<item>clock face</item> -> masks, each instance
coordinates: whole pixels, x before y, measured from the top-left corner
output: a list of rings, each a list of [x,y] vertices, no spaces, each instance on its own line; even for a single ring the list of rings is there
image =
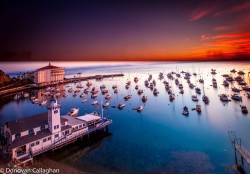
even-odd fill
[[[58,113],[58,110],[56,110],[55,109],[54,114]]]

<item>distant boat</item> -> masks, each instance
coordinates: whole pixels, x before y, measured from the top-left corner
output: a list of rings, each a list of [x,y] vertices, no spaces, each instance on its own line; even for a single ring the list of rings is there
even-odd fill
[[[200,105],[196,105],[196,110],[199,114],[201,111],[201,106]]]
[[[180,94],[184,94],[184,90],[182,88],[180,91]]]
[[[192,95],[192,100],[197,102],[198,100],[197,96],[196,95]]]
[[[223,101],[230,101],[230,100],[226,94],[221,94],[220,96],[220,100]]]
[[[105,99],[109,100],[113,97],[112,96],[111,94],[107,94],[105,97]]]
[[[98,103],[98,101],[94,101],[93,103],[92,101],[92,105],[97,105]]]
[[[143,106],[139,106],[137,109],[138,112],[141,112],[143,110]]]
[[[248,112],[247,107],[243,105],[242,107],[241,105],[241,109],[242,113],[247,114]]]
[[[87,81],[87,84],[85,85],[90,86],[92,85],[92,82],[91,81]]]
[[[137,85],[136,84],[135,89],[138,90],[139,86]]]
[[[47,100],[43,100],[43,101],[39,103],[39,105],[44,106],[47,102]]]
[[[175,96],[172,92],[169,96],[169,100],[172,101],[175,99]]]
[[[195,87],[195,90],[197,94],[201,94],[201,89],[197,87],[196,89]]]
[[[117,85],[113,85],[112,88],[112,89],[116,89],[117,87]]]
[[[128,95],[123,98],[126,100],[127,100],[131,98],[131,95]]]
[[[184,106],[183,110],[182,115],[188,116],[189,114],[189,112],[188,107]]]
[[[232,90],[234,92],[240,92],[241,90],[235,87],[233,87]]]
[[[101,89],[105,89],[107,87],[105,85],[101,85],[100,88]]]
[[[109,102],[105,102],[104,104],[103,102],[103,107],[108,107],[110,103]]]
[[[250,91],[250,87],[246,86],[241,88],[246,91]]]
[[[125,104],[119,104],[118,107],[119,109],[123,109],[125,106]]]
[[[145,102],[147,101],[148,97],[144,95],[142,98],[142,101]]]
[[[237,94],[233,94],[231,97],[233,100],[242,101],[242,97]]]
[[[116,88],[114,91],[114,93],[118,93],[118,89]]]
[[[70,112],[67,114],[70,116],[76,116],[78,114],[79,110],[79,108],[75,109],[77,108],[72,108]]]
[[[69,93],[73,92],[73,89],[71,87],[68,91]]]
[[[24,92],[23,97],[29,97],[29,93],[25,93]]]
[[[223,82],[223,86],[228,87],[229,85],[229,84],[225,79]]]
[[[202,99],[207,105],[209,102],[209,98],[205,95],[203,95]]]
[[[229,71],[233,73],[237,72],[235,69],[233,69],[231,70]]]
[[[136,83],[139,81],[138,77],[135,77],[134,80],[135,84]]]
[[[104,94],[108,93],[108,90],[104,89],[102,89],[102,94]]]
[[[82,103],[88,102],[87,101],[86,97],[85,99],[82,100]]]
[[[63,97],[67,97],[69,95],[67,94],[63,94]]]
[[[239,70],[241,71],[238,71],[239,76],[240,75],[244,75],[245,73],[246,72]]]
[[[143,90],[141,89],[140,90],[139,88],[138,93],[140,96],[143,92]]]
[[[158,88],[154,88],[153,93],[156,97],[159,93],[157,89]]]
[[[86,95],[87,94],[83,93],[79,96],[82,98],[86,96]]]

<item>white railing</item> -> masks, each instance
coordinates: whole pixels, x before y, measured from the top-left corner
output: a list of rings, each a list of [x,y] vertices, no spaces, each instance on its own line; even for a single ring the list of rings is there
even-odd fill
[[[73,140],[81,137],[90,133],[94,131],[102,128],[112,123],[112,120],[108,120],[103,123],[102,123],[97,127],[96,127],[89,129],[86,130],[84,129],[80,131],[74,132],[72,134],[68,135],[65,137],[63,137],[59,140],[53,144],[42,148],[43,149],[36,150],[32,150],[32,155],[35,156],[40,154],[44,152],[49,150],[54,149],[62,145],[62,146],[68,142],[69,142]]]

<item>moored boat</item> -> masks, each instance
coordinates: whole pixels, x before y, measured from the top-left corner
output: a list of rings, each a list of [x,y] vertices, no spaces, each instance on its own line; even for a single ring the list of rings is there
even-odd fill
[[[143,106],[139,106],[137,109],[138,112],[141,112],[143,108]]]
[[[120,109],[123,109],[125,106],[126,105],[122,103],[118,105],[119,110]]]
[[[97,105],[98,103],[98,101],[95,101],[90,104],[94,105]]]
[[[70,116],[76,116],[78,114],[79,110],[79,108],[72,108],[70,112],[67,114]]]
[[[247,107],[243,105],[242,104],[241,109],[242,113],[247,114],[248,112]]]
[[[199,114],[201,111],[201,105],[196,105],[196,110]]]
[[[188,116],[189,114],[189,112],[188,107],[184,106],[183,110],[182,115]]]
[[[203,95],[202,99],[207,105],[209,102],[209,98],[205,95]]]

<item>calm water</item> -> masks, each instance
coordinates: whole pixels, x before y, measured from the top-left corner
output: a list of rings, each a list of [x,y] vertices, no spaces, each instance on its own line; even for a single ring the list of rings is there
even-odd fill
[[[223,81],[222,74],[230,74],[230,69],[243,70],[247,73],[250,69],[250,63],[242,62],[220,62],[192,63],[141,63],[133,65],[99,67],[92,69],[85,68],[81,69],[67,69],[67,77],[77,76],[76,73],[82,72],[81,76],[93,74],[105,74],[123,72],[126,76],[100,81],[93,81],[93,86],[99,87],[104,83],[113,96],[110,101],[110,105],[117,105],[124,102],[127,106],[122,110],[115,108],[111,108],[104,109],[104,115],[114,119],[109,130],[113,135],[103,139],[87,149],[83,147],[76,150],[74,145],[65,152],[57,152],[56,156],[48,156],[48,158],[56,159],[60,162],[77,168],[86,171],[96,173],[235,173],[233,168],[234,162],[233,150],[229,140],[228,133],[229,130],[234,130],[241,139],[244,146],[250,151],[249,127],[250,125],[250,114],[244,115],[241,112],[240,105],[245,104],[250,112],[250,99],[246,98],[246,91],[241,91],[240,94],[243,98],[242,102],[233,101],[226,103],[222,103],[219,99],[218,95],[224,93],[230,95],[234,93],[230,90],[232,86],[239,87],[236,82],[230,84],[229,88],[221,85]],[[171,85],[176,96],[174,101],[170,102],[162,80],[157,79],[160,71],[166,73],[178,70],[179,72],[183,71],[194,72],[201,75],[205,81],[204,86],[198,82],[199,75],[197,77],[191,76],[191,82],[202,89],[202,94],[198,96],[199,102],[193,102],[190,97],[196,92],[189,88],[185,79],[181,78],[179,80],[184,86],[184,95],[179,94],[179,90],[173,81],[165,78]],[[0,123],[20,118],[31,116],[39,113],[46,112],[46,108],[32,103],[28,98],[17,100],[15,96],[13,99],[5,99],[0,107]],[[82,103],[79,94],[75,97],[70,94],[67,98],[59,97],[58,101],[62,104],[61,114],[67,114],[72,107],[79,107],[80,111],[79,115],[94,111],[102,112],[100,106],[95,106],[91,105],[90,93],[88,96],[88,102]],[[144,86],[144,80],[148,78],[148,74],[152,74],[156,82],[156,86],[160,93],[158,96],[154,96],[151,90]],[[135,84],[133,80],[135,76],[139,77],[139,89],[143,89],[144,92],[140,97],[135,89]],[[191,110],[197,103],[201,105],[202,109],[201,115]],[[203,103],[202,98],[203,92],[210,97],[210,102],[207,106]],[[182,115],[182,109],[185,105],[189,107],[190,113],[187,118]],[[218,87],[216,90],[211,86],[213,77],[217,79]],[[143,104],[144,108],[141,114],[132,109],[137,107]],[[111,86],[117,84],[118,86],[118,94],[114,94]],[[67,85],[75,88],[77,84],[68,84],[59,88],[67,91]],[[133,81],[129,89],[125,89],[125,85],[128,80]],[[148,95],[148,102],[142,103],[141,98],[144,95]],[[130,100],[124,101],[123,97],[129,94],[133,95]],[[211,68],[217,69],[217,74],[213,76],[210,72]],[[42,99],[41,91],[32,91]],[[97,100],[104,100],[104,96],[99,93]],[[249,86],[249,77],[246,73],[244,77]],[[246,172],[250,172],[250,168],[245,163],[245,168]],[[86,86],[86,82],[81,82],[82,85]],[[239,74],[231,74],[235,77]]]

